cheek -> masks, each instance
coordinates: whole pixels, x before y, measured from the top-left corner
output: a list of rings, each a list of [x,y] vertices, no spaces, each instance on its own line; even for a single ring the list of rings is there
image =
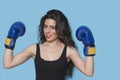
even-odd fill
[[[57,32],[55,31],[53,31],[53,35],[57,37]]]
[[[43,32],[44,34],[49,33],[46,29],[43,29]]]

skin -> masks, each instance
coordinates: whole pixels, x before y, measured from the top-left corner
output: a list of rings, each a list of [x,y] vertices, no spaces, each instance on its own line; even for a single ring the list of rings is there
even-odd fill
[[[55,20],[51,19],[46,19],[45,22],[44,30],[44,34],[46,38],[47,41],[41,44],[39,44],[41,53],[41,58],[48,61],[53,61],[59,59],[59,58],[61,55],[63,49],[65,45],[59,41],[55,28],[56,23]],[[4,54],[3,67],[9,69],[7,68],[11,68],[19,65],[23,63],[30,58],[31,58],[35,59],[36,53],[36,44],[32,44],[34,45],[31,45],[26,48],[22,51],[18,53],[16,54],[18,55],[13,55],[13,50],[9,49],[5,49]],[[87,56],[85,60],[82,59],[79,55],[78,51],[73,47],[71,47],[67,46],[67,50],[66,57],[68,61],[71,60],[77,69],[83,73],[84,74],[88,76],[93,76],[94,70],[94,57],[90,56]]]

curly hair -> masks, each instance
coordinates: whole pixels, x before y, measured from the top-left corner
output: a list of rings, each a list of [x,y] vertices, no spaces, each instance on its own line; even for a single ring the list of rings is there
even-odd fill
[[[48,10],[47,14],[44,15],[41,19],[40,24],[38,28],[39,32],[39,41],[40,43],[44,43],[46,40],[43,30],[45,21],[47,19],[52,19],[56,21],[56,30],[58,37],[59,40],[64,44],[71,47],[75,47],[75,43],[72,38],[71,31],[68,21],[66,17],[60,10],[53,9],[49,11]],[[65,74],[72,76],[73,64],[71,61],[69,61],[67,69],[67,73]]]

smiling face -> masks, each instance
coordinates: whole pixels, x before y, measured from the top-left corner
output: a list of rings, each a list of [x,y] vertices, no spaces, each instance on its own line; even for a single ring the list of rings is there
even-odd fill
[[[56,21],[52,19],[46,19],[44,25],[44,30],[43,28],[44,32],[44,35],[47,41],[51,42],[57,40],[58,38],[56,31],[56,26],[55,28],[56,24]]]

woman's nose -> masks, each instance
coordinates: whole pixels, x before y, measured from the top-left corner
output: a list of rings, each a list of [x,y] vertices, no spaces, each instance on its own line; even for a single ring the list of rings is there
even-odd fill
[[[46,29],[46,32],[50,32],[50,28],[48,26]]]

